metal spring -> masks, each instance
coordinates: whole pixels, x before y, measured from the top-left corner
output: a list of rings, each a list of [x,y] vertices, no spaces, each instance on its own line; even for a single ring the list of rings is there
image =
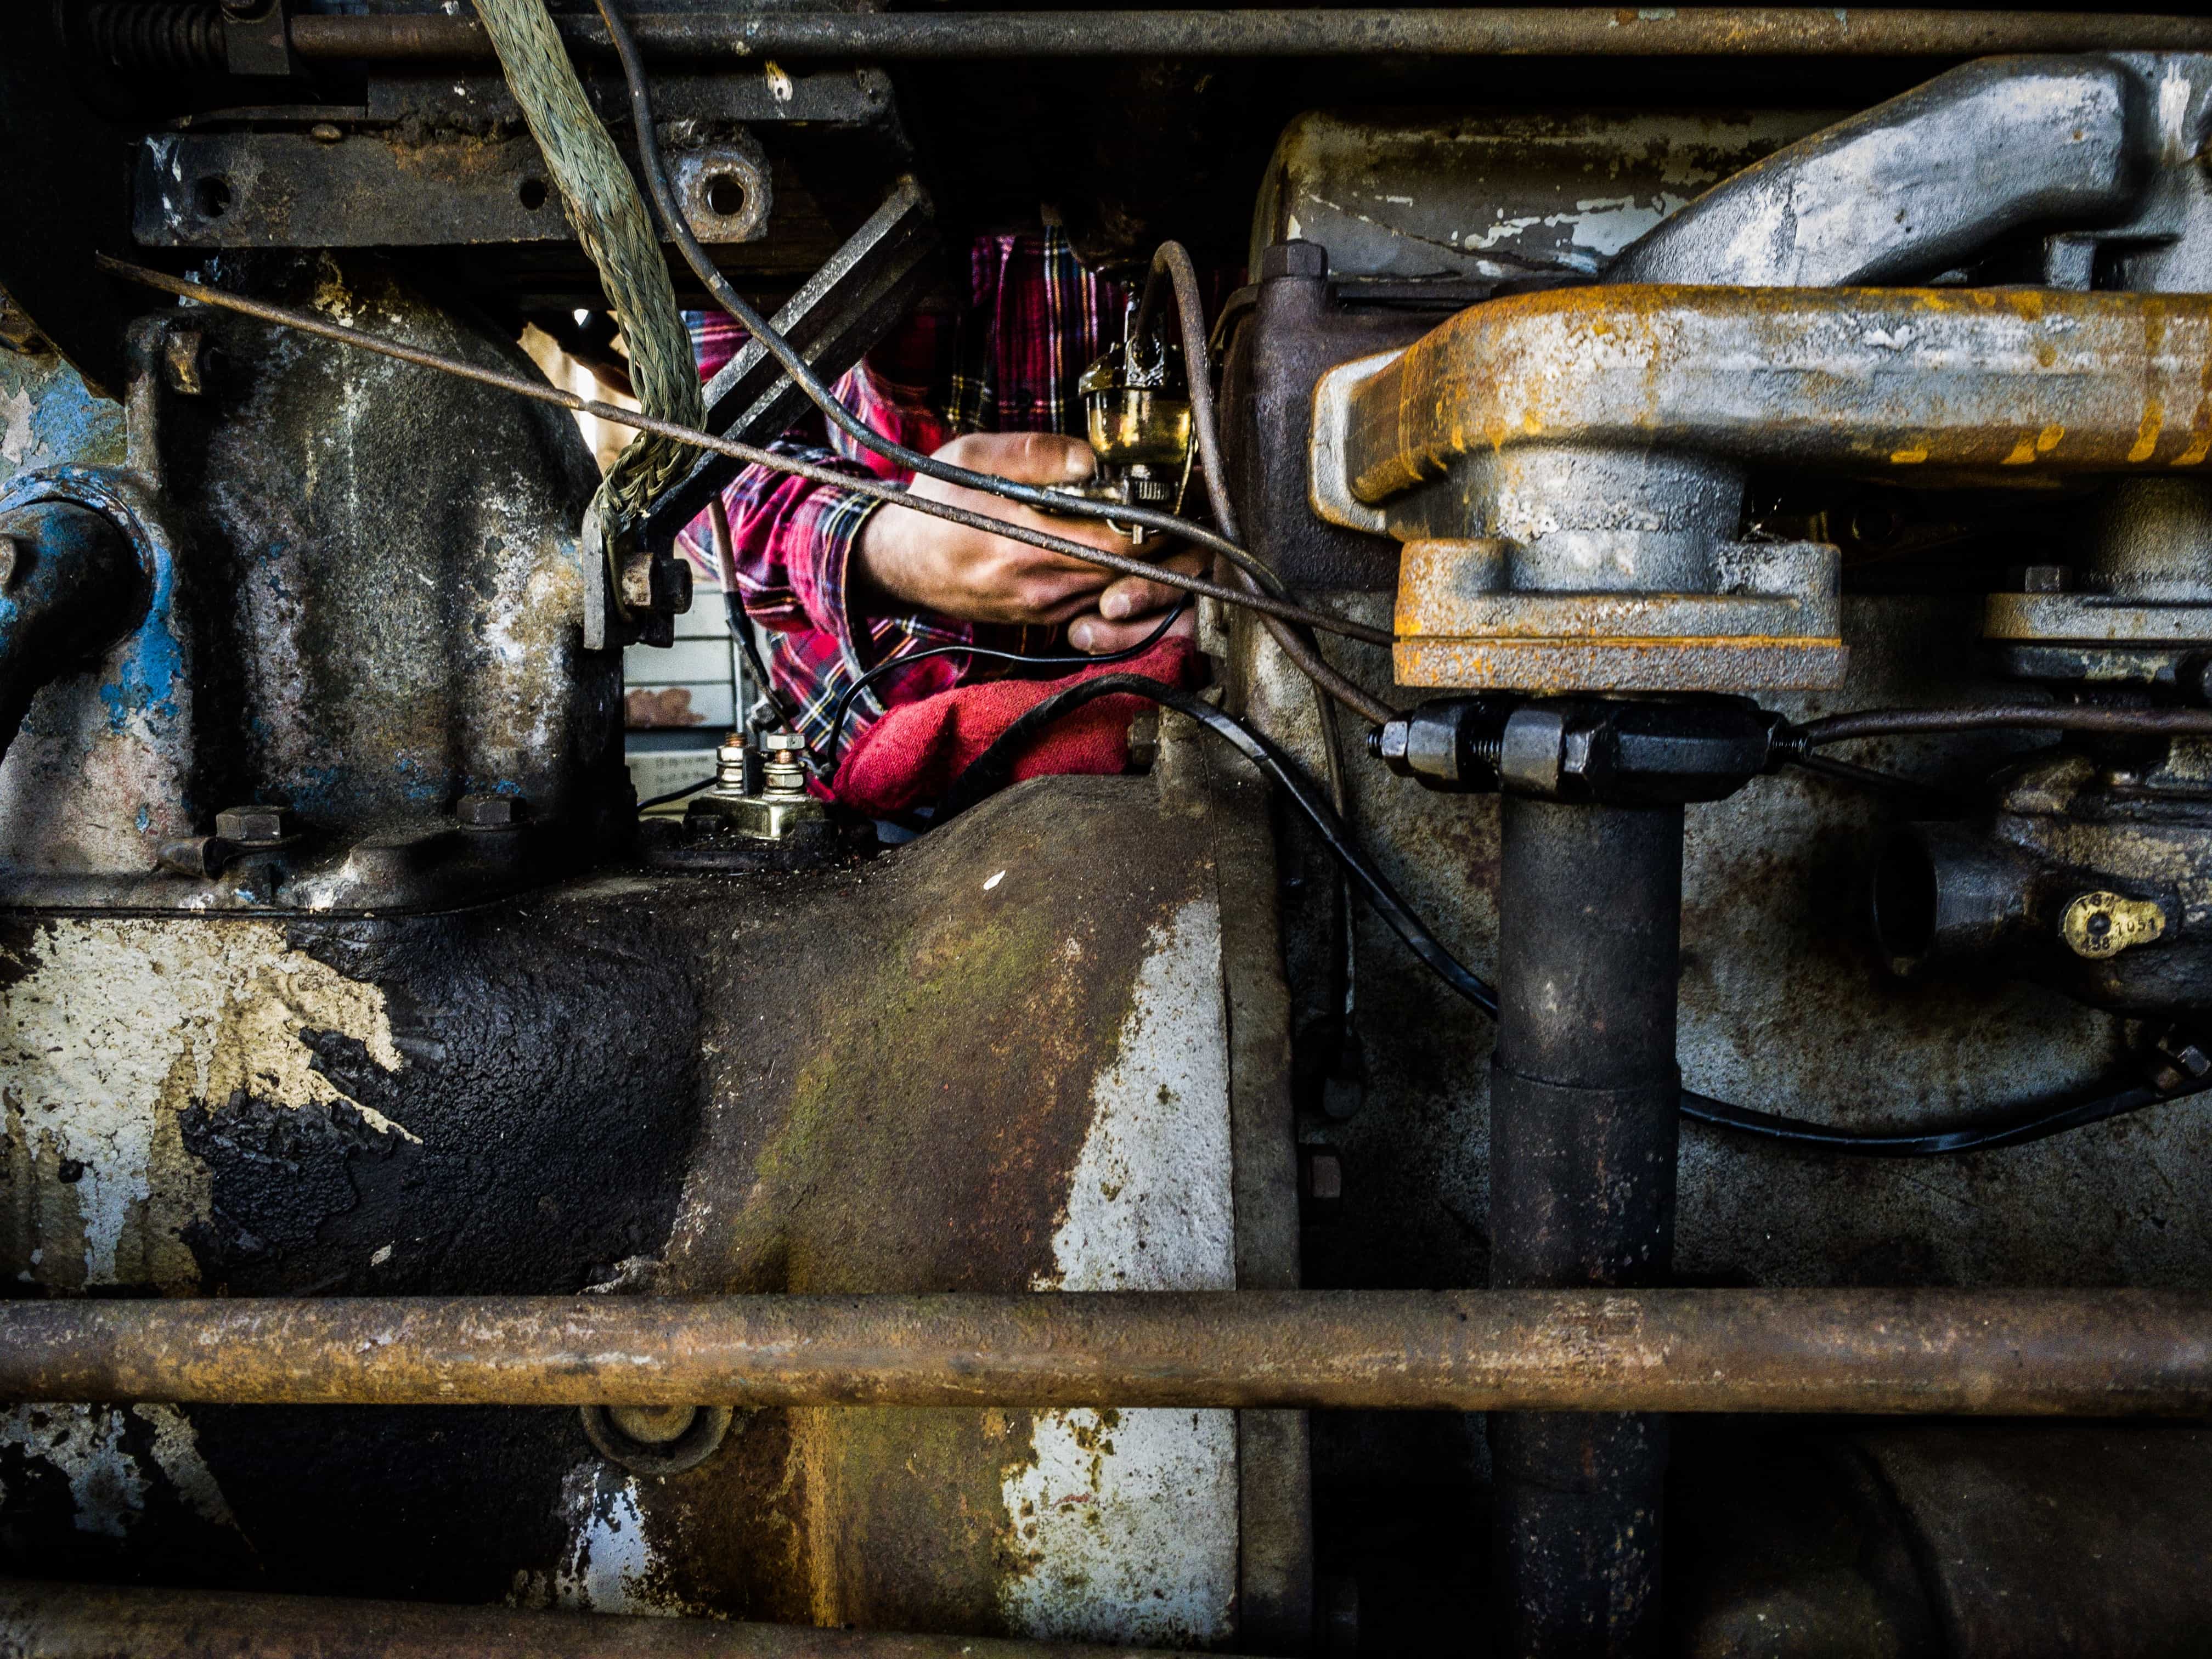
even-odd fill
[[[121,71],[222,71],[227,61],[223,21],[218,5],[201,0],[155,0],[148,3],[131,3],[126,0],[112,0],[89,7],[82,40],[99,62]]]

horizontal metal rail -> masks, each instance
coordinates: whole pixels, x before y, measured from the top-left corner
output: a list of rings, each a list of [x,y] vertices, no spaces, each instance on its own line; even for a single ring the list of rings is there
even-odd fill
[[[1320,1291],[664,1298],[625,1297],[46,1301],[0,1307],[0,1398],[19,1401],[555,1405],[635,1404],[1347,1407],[1485,1410],[2039,1414],[2203,1414],[2212,1411],[2212,1295],[2149,1291],[1658,1290],[1637,1291]]]
[[[731,64],[751,58],[898,60],[1117,57],[1493,56],[1967,56],[2005,52],[2212,48],[2212,21],[2191,16],[2032,11],[1702,7],[1634,9],[1609,6],[936,13],[732,11],[638,14],[631,27],[648,58]],[[291,22],[294,46],[304,59],[388,62],[489,60],[493,53],[478,22],[471,16],[431,15],[301,15]],[[558,20],[573,46],[603,56],[612,52],[603,26],[584,15]]]
[[[717,1620],[542,1612],[216,1591],[125,1588],[0,1579],[0,1653],[23,1659],[1166,1659],[1165,1656],[1073,1644],[828,1629]]]

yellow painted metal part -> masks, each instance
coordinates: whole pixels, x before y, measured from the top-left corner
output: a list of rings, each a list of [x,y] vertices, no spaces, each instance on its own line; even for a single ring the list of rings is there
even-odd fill
[[[1352,393],[1346,453],[1352,495],[1372,505],[1443,473],[1458,457],[1528,442],[1712,454],[1743,461],[2018,485],[2055,473],[2183,471],[2203,467],[2212,451],[2212,296],[1974,289],[1788,289],[1617,285],[1515,295],[1472,307],[1437,328]]]

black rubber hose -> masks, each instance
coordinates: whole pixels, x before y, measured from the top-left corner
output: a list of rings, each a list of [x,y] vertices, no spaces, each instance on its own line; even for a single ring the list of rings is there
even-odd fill
[[[1454,991],[1494,1019],[1498,1007],[1495,988],[1458,961],[1396,893],[1343,823],[1289,757],[1242,721],[1195,696],[1143,676],[1103,675],[1044,700],[1018,720],[955,780],[939,805],[935,822],[942,823],[1005,787],[1018,761],[1059,717],[1102,696],[1132,693],[1183,713],[1226,740],[1277,779],[1388,926]],[[1741,1107],[1687,1090],[1680,1092],[1679,1110],[1690,1120],[1723,1130],[1790,1146],[1856,1156],[1902,1158],[1952,1155],[2021,1145],[2212,1090],[2211,1079],[2166,1093],[2142,1085],[2060,1107],[2040,1103],[2012,1110],[1985,1121],[1953,1129],[1906,1132],[1847,1130]]]
[[[1816,720],[1794,729],[1795,740],[1807,749],[1855,739],[1909,735],[1953,733],[1989,730],[2045,730],[2128,736],[2212,736],[2212,709],[2171,708],[2120,708],[2033,704],[1990,704],[1967,707],[1864,710]]]

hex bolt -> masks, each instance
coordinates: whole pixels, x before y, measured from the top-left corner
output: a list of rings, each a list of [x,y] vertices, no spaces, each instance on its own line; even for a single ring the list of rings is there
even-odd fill
[[[288,806],[278,805],[248,805],[223,809],[216,816],[216,833],[221,838],[242,847],[266,846],[280,842],[296,832],[296,817]]]
[[[758,743],[763,757],[763,792],[771,795],[805,794],[807,774],[799,757],[804,749],[803,738],[793,732],[769,732],[762,734]]]
[[[503,793],[471,793],[460,797],[454,806],[454,816],[459,824],[468,829],[495,830],[516,828],[525,817],[525,804],[520,796]]]
[[[2071,580],[2071,571],[2068,567],[2057,565],[2035,565],[2024,568],[2021,576],[2021,592],[2027,593],[2061,593],[2067,591]]]

